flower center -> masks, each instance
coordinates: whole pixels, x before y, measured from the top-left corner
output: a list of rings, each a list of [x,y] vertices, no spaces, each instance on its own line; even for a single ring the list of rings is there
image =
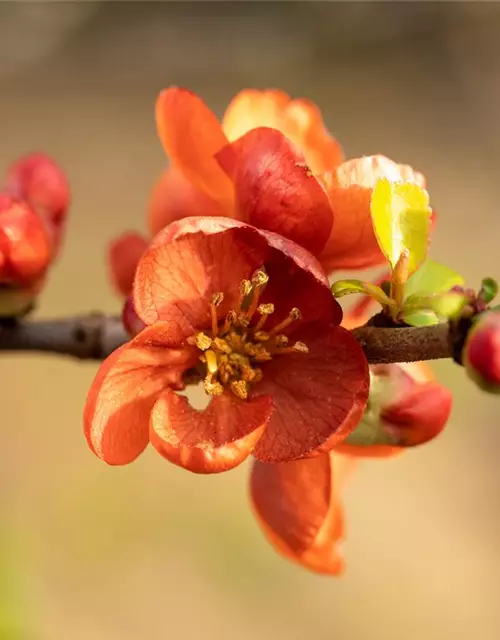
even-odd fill
[[[217,308],[223,301],[223,292],[213,293],[211,305],[211,331],[199,332],[189,340],[202,351],[199,357],[204,369],[204,388],[209,395],[221,395],[226,387],[239,398],[246,399],[251,385],[261,380],[263,376],[261,365],[276,356],[291,353],[308,353],[308,347],[302,342],[296,342],[290,346],[288,337],[283,332],[295,321],[301,318],[300,310],[293,307],[285,319],[271,328],[267,329],[268,319],[275,311],[273,303],[260,304],[259,300],[269,278],[263,270],[257,270],[250,280],[243,280],[240,284],[240,297],[237,309],[228,312],[224,321],[220,323],[217,316]]]

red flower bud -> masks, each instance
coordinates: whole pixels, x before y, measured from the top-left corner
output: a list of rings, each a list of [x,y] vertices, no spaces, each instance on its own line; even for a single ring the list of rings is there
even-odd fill
[[[0,195],[0,283],[5,286],[20,288],[30,287],[42,279],[51,261],[51,254],[49,240],[43,222],[38,216],[26,203],[15,200],[5,195]]]
[[[384,406],[381,407],[380,416],[386,432],[392,437],[394,443],[399,446],[408,447],[424,444],[437,436],[443,429],[449,417],[452,406],[452,395],[450,391],[436,382],[430,382],[416,383],[413,379],[412,382],[403,386],[398,394]]]
[[[482,389],[491,393],[500,393],[500,312],[488,312],[477,320],[476,324],[469,333],[463,353],[463,363],[470,378]]]
[[[426,443],[441,433],[450,415],[452,404],[452,394],[444,387],[433,380],[431,371],[422,363],[377,365],[371,368],[371,385],[369,405],[362,420],[355,431],[336,450],[357,457],[389,457],[406,447],[410,447]]]
[[[20,159],[9,168],[5,186],[5,191],[14,198],[25,200],[35,212],[46,217],[47,221],[57,226],[61,226],[70,203],[70,190],[66,176],[57,164],[49,157],[41,153],[33,153]]]

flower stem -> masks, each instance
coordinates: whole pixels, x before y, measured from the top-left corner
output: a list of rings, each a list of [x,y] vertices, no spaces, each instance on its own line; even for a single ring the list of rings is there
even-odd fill
[[[120,317],[95,313],[73,317],[44,320],[17,320],[0,321],[0,351],[21,352],[41,352],[65,355],[84,360],[102,360],[118,347],[126,342],[129,338],[122,324]],[[379,327],[366,325],[351,331],[361,345],[370,364],[420,361],[452,357],[452,348],[447,324],[424,327]]]

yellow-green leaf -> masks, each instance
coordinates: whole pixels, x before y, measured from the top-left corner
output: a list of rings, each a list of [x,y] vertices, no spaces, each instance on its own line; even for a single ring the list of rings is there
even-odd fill
[[[429,259],[427,259],[410,278],[406,284],[405,289],[405,294],[407,297],[415,294],[427,295],[447,292],[455,286],[464,286],[464,279],[457,273],[448,267]]]
[[[331,289],[334,297],[338,298],[352,294],[361,294],[368,295],[378,302],[382,305],[392,306],[394,303],[379,286],[356,279],[346,279],[344,280],[340,280],[332,284]]]
[[[402,314],[402,318],[406,324],[418,327],[435,325],[440,323],[440,320],[436,313],[430,310],[426,309],[419,309],[415,310],[404,310]]]
[[[438,294],[427,296],[421,296],[416,293],[405,300],[403,311],[406,314],[416,311],[432,311],[438,316],[446,319],[455,317],[459,315],[468,300],[466,295],[456,292],[447,292],[449,293]]]
[[[393,182],[383,179],[378,181],[372,193],[371,206],[372,221],[379,246],[393,269],[398,261],[403,251],[407,250],[409,255],[409,272],[413,273],[426,258],[430,228],[431,210],[429,206],[429,197],[426,190],[413,183]]]

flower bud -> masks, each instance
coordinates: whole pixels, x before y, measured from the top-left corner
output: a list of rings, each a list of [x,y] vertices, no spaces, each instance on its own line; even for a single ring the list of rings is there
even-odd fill
[[[484,316],[480,316],[468,335],[462,355],[462,360],[469,377],[483,390],[492,393],[500,393],[500,312],[487,312]]]
[[[452,404],[452,395],[446,388],[433,381],[431,370],[422,363],[379,365],[371,368],[371,385],[369,402],[362,420],[355,430],[337,450],[341,452],[360,457],[387,457],[395,454],[403,447],[410,447],[422,444],[436,437],[443,429],[450,415]]]
[[[58,226],[63,222],[70,203],[70,191],[67,178],[56,162],[49,157],[41,153],[34,153],[21,158],[9,168],[5,186],[5,191],[15,198],[26,201],[37,214],[46,216],[48,221]]]
[[[0,284],[22,287],[32,285],[43,277],[51,261],[51,255],[48,237],[43,223],[37,215],[26,203],[12,199],[8,196],[0,195]]]
[[[52,258],[49,241],[44,224],[26,203],[17,201],[0,193],[0,317],[12,317],[22,315],[30,309],[33,302],[43,285],[45,274]]]

